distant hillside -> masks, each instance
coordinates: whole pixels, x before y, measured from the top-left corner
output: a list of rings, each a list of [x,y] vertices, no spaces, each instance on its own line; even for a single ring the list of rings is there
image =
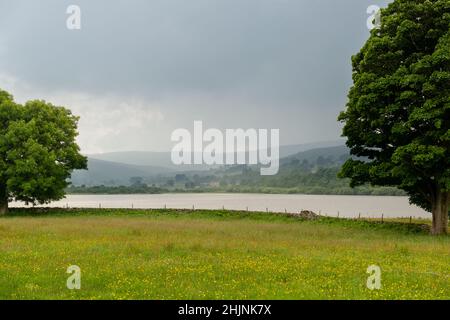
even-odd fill
[[[285,158],[291,156],[295,156],[295,155],[309,151],[318,150],[322,149],[325,150],[335,147],[342,148],[345,144],[345,140],[338,140],[334,141],[330,141],[314,143],[294,145],[280,146],[280,158]]]
[[[162,152],[140,151],[127,151],[125,152],[116,152],[88,155],[89,158],[118,163],[134,166],[153,166],[157,167],[166,168],[169,170],[183,171],[186,170],[205,170],[209,167],[205,165],[174,165],[171,159],[171,152]]]
[[[189,165],[177,166],[172,163],[171,158],[171,152],[132,151],[126,151],[124,152],[116,152],[88,155],[90,158],[107,161],[132,165],[145,166],[154,166],[170,168],[177,171],[194,170],[203,170],[211,168],[205,165]],[[340,146],[341,146],[345,143],[342,140],[332,141],[304,144],[280,146],[280,159],[304,151],[313,149]]]
[[[235,171],[239,173],[239,167],[231,167],[221,168],[218,166],[213,167],[204,165],[189,165],[177,166],[172,164],[170,152],[141,152],[133,151],[131,152],[120,152],[100,154],[89,156],[88,171],[84,170],[74,172],[71,180],[73,184],[78,186],[83,185],[89,186],[102,185],[112,186],[129,185],[131,177],[140,177],[150,184],[164,185],[170,177],[174,178],[177,173],[188,173],[202,175],[209,175],[213,174],[221,176],[224,169],[228,172]],[[281,160],[282,166],[297,160],[301,161],[308,159],[312,161],[321,156],[328,160],[342,157],[346,150],[344,146],[333,146],[340,143],[339,141],[312,144],[286,146],[280,147],[280,156],[289,156]],[[309,150],[312,147],[331,145],[333,147]]]
[[[346,146],[341,146],[313,149],[297,153],[281,159],[278,174],[273,176],[261,176],[257,166],[233,166],[211,171],[204,177],[198,175],[192,176],[187,175],[183,181],[188,188],[207,191],[213,189],[217,191],[232,192],[281,193],[320,194],[365,195],[405,195],[402,191],[395,188],[385,187],[374,187],[366,185],[355,188],[349,187],[349,179],[338,179],[338,173],[345,161],[351,157],[349,150]]]
[[[141,193],[148,193],[165,191],[170,192],[242,192],[328,194],[391,195],[404,195],[404,193],[395,188],[362,186],[354,189],[350,188],[348,179],[339,179],[337,175],[342,165],[350,156],[349,150],[346,146],[340,145],[297,152],[281,159],[279,173],[274,176],[261,176],[259,166],[249,166],[245,165],[225,166],[196,171],[188,170],[184,171],[172,170],[160,167],[139,166],[89,159],[90,172],[76,172],[73,181],[76,186],[84,184],[88,186],[98,185],[113,186],[123,185],[130,186],[132,177],[140,177],[139,184],[123,189],[113,189],[97,188],[94,192],[118,192],[133,193],[138,186]],[[71,188],[78,193],[86,193],[93,192],[91,188]]]
[[[339,166],[343,164],[350,156],[350,152],[349,148],[344,145],[330,147],[313,149],[301,152],[289,156],[285,158],[280,161],[281,165],[288,165],[294,163],[300,163],[304,162],[315,163],[320,166]]]
[[[98,185],[129,185],[131,177],[149,177],[164,174],[171,174],[171,169],[155,166],[139,166],[101,160],[90,158],[88,158],[88,170],[76,170],[72,175],[71,181],[75,185],[85,185],[89,186]]]
[[[172,166],[170,154],[169,152],[164,152],[130,151],[124,152],[114,152],[88,155],[88,157],[100,160],[119,163],[138,166],[148,166],[148,165],[164,167],[168,167]]]

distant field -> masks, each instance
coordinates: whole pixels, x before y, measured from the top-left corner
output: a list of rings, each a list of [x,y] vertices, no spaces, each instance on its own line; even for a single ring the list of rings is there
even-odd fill
[[[298,218],[272,214],[242,213],[222,211],[198,211],[194,212],[166,210],[141,211],[123,210],[56,210],[48,211],[13,211],[11,216],[0,218],[0,299],[326,299],[450,299],[450,237],[432,237],[418,224],[401,221],[384,223],[324,218],[314,221],[303,221]],[[382,270],[382,290],[369,291],[366,287],[368,265],[379,265]],[[66,288],[66,268],[72,264],[81,267],[81,290],[71,291]]]

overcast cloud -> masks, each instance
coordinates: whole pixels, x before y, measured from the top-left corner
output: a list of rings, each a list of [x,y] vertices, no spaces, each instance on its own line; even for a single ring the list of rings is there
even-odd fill
[[[192,128],[194,120],[203,120],[205,127],[226,128],[279,128],[283,145],[339,139],[340,127],[335,118],[344,106],[351,79],[350,57],[358,51],[368,37],[366,8],[371,4],[385,6],[388,1],[374,0],[210,0],[70,0],[0,0],[0,87],[9,91],[21,102],[36,98],[67,106],[81,116],[79,141],[84,153],[126,150],[171,150],[170,133],[180,127]],[[66,8],[71,4],[80,5],[82,12],[82,29],[74,32],[66,28]]]

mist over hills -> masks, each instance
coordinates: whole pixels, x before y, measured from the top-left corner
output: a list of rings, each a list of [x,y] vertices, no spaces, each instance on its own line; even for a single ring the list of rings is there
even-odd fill
[[[308,149],[308,145],[290,146],[283,151],[283,155],[287,155],[280,159],[280,165],[278,174],[271,176],[261,176],[259,165],[231,165],[203,167],[197,170],[181,166],[177,169],[160,166],[143,166],[95,159],[89,158],[89,171],[78,171],[74,173],[72,181],[74,185],[68,191],[72,193],[104,193],[108,194],[129,193],[201,192],[274,193],[319,194],[364,195],[404,195],[403,191],[390,187],[375,187],[366,185],[355,188],[350,188],[348,179],[339,179],[337,176],[343,163],[351,157],[349,150],[346,145],[338,145]],[[144,161],[151,153],[125,153],[107,154],[106,157],[119,158],[132,162]],[[163,158],[158,158],[156,162]],[[136,155],[141,157],[132,157]]]
[[[297,154],[290,155],[280,160],[280,165],[290,165],[288,164],[307,162],[311,163],[318,162],[318,166],[342,165],[350,156],[350,151],[348,147],[344,145],[340,145],[336,146],[320,148],[316,148],[296,153]]]
[[[169,168],[179,171],[184,170],[194,170],[209,169],[209,166],[197,165],[184,165],[182,166],[174,165],[171,160],[171,152],[134,151],[123,151],[121,152],[113,152],[87,155],[89,158],[94,159],[125,164],[143,166],[157,166]],[[322,148],[345,145],[343,140],[336,140],[334,141],[329,141],[304,144],[280,146],[280,159],[303,151],[319,148]]]
[[[232,171],[241,166],[218,166],[196,165],[184,165],[178,166],[171,163],[171,152],[152,152],[132,151],[128,152],[118,152],[88,155],[88,170],[78,170],[73,173],[71,180],[72,184],[77,186],[84,185],[90,186],[99,185],[129,185],[132,177],[140,177],[150,183],[160,183],[168,177],[174,177],[178,173],[195,174],[200,175],[219,174],[225,170]],[[280,165],[285,166],[297,161],[302,161],[307,160],[313,162],[319,157],[323,158],[325,162],[334,163],[342,157],[348,156],[348,151],[341,141],[331,141],[318,143],[284,146],[280,146]]]
[[[147,177],[166,174],[173,172],[171,169],[157,166],[141,166],[115,162],[100,160],[92,158],[88,158],[88,170],[76,170],[72,175],[71,181],[73,185],[86,185],[90,186],[97,185],[129,185],[131,177]]]

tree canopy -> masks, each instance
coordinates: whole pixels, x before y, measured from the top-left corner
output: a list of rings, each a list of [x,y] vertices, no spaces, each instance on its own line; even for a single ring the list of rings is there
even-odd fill
[[[381,27],[371,31],[370,37],[359,53],[352,58],[354,84],[349,93],[347,107],[338,119],[345,123],[342,135],[347,136],[352,155],[368,160],[351,159],[346,162],[341,172],[341,176],[351,178],[352,187],[369,182],[375,185],[397,186],[408,193],[411,202],[433,213],[433,233],[437,234],[446,233],[448,224],[448,208],[450,200],[450,0],[397,0],[381,11]]]
[[[87,169],[87,159],[79,153],[80,149],[76,142],[78,117],[72,115],[71,111],[63,107],[57,107],[47,102],[38,100],[30,101],[22,105],[15,103],[12,96],[7,92],[0,90],[0,213],[5,213],[9,201],[14,200],[41,204],[60,199],[64,196],[64,190],[67,186],[72,170],[77,169]]]

